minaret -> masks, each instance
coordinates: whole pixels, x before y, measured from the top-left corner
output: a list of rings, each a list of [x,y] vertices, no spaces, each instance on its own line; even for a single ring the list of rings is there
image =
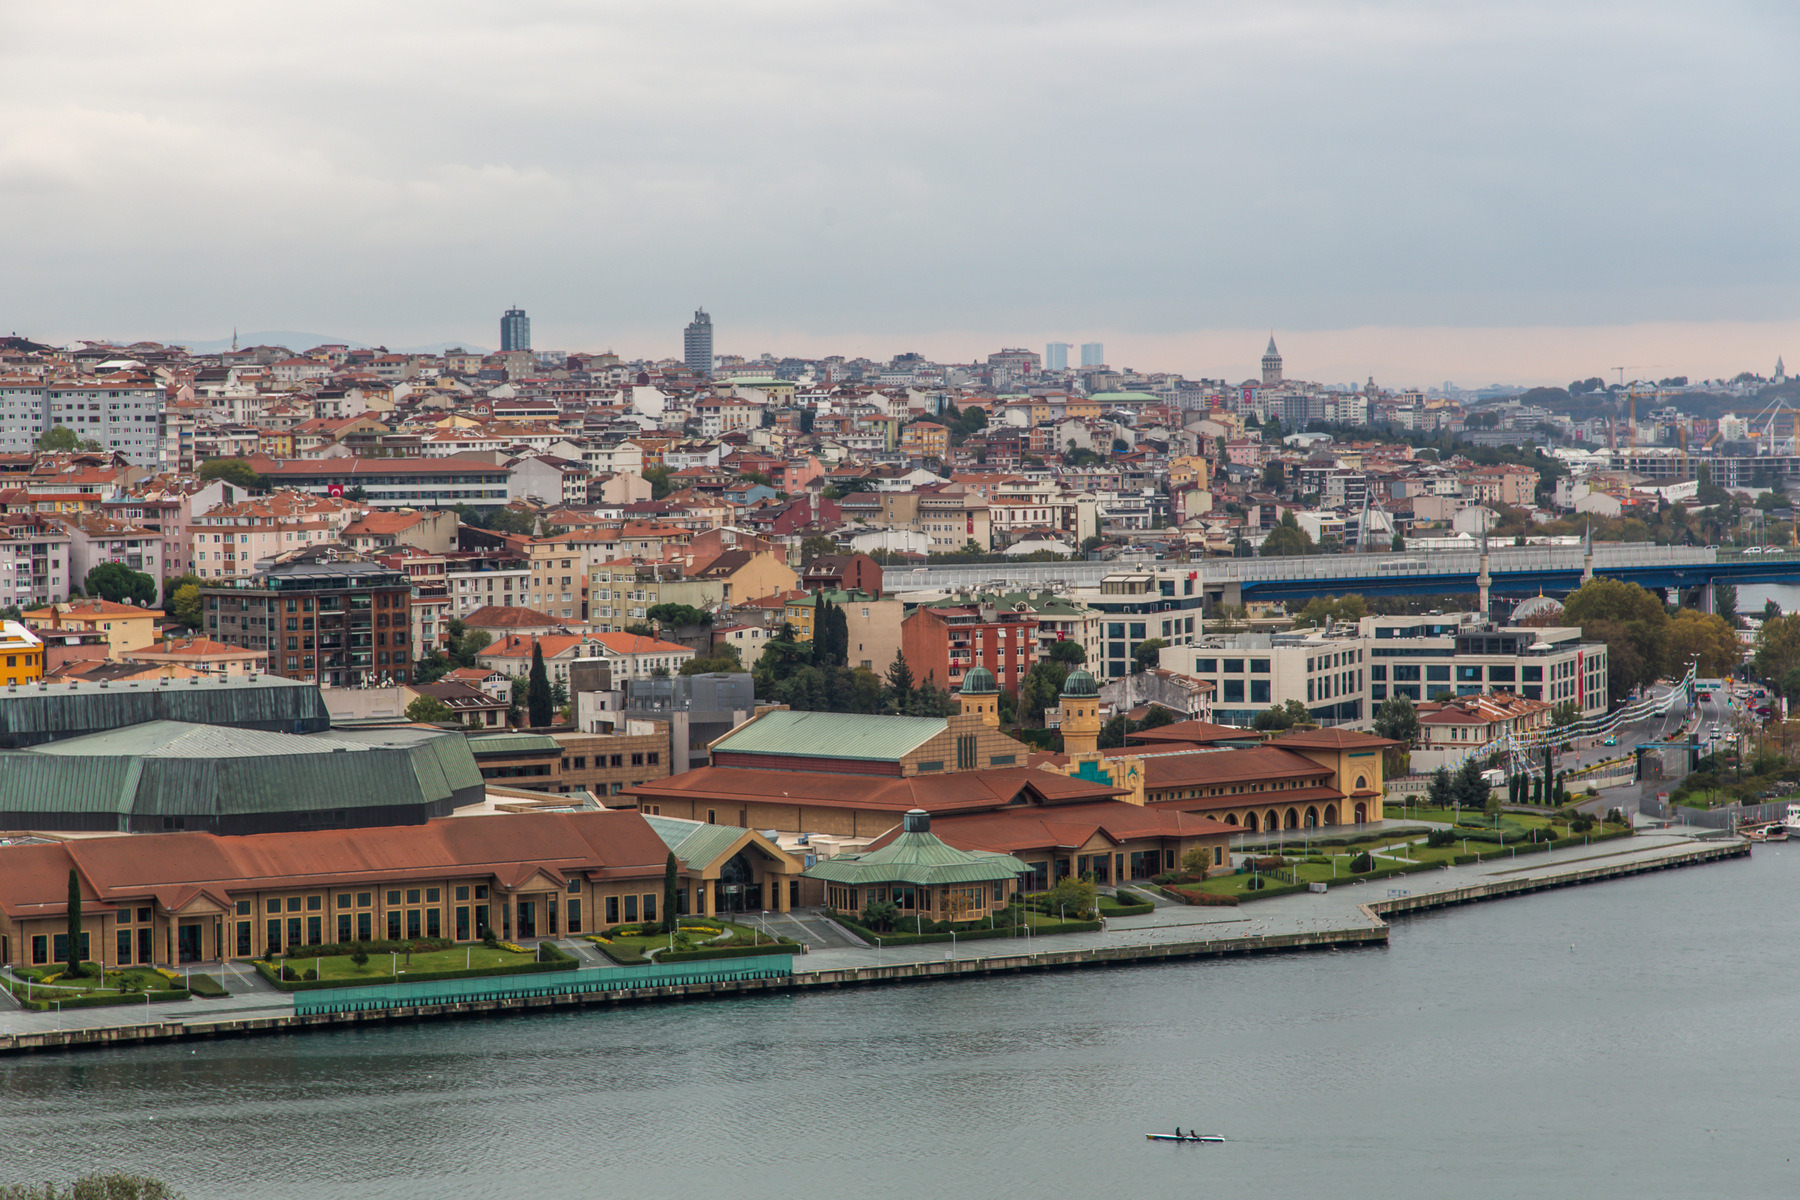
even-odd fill
[[[1591,533],[1591,518],[1584,532],[1584,548],[1582,584],[1589,582],[1594,578],[1593,571],[1593,551]]]
[[[1489,555],[1486,518],[1484,516],[1481,538],[1478,578],[1479,611],[1483,621],[1489,620],[1490,610],[1490,596],[1491,578],[1489,566]]]
[[[1065,755],[1072,757],[1081,754],[1091,754],[1097,752],[1097,739],[1100,731],[1098,686],[1093,676],[1079,667],[1067,676],[1061,694],[1061,731]]]

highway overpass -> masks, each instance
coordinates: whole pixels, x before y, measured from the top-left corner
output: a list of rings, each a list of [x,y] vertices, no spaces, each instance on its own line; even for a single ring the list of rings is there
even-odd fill
[[[1287,600],[1356,593],[1368,596],[1475,594],[1480,555],[1475,552],[1374,554],[1207,560],[1188,563],[1149,561],[989,564],[887,570],[884,582],[889,591],[1095,587],[1108,575],[1143,570],[1176,581],[1176,599],[1207,597],[1214,602],[1238,604],[1250,599]],[[1594,546],[1593,572],[1671,594],[1688,589],[1704,589],[1703,606],[1710,607],[1713,583],[1800,583],[1800,553],[1754,554],[1700,547],[1661,547],[1645,543],[1613,543]],[[1490,548],[1491,593],[1496,596],[1562,595],[1580,586],[1584,568],[1581,547],[1495,547]],[[1191,594],[1185,586],[1190,571],[1199,576]]]

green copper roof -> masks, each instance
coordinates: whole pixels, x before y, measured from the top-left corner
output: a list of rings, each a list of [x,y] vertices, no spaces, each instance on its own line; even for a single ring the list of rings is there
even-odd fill
[[[1025,863],[1009,855],[957,850],[929,832],[904,832],[886,846],[861,854],[841,854],[821,861],[804,872],[807,877],[855,886],[897,882],[928,886],[990,882],[1016,877],[1030,870]]]
[[[821,712],[779,711],[767,714],[730,733],[713,747],[714,751],[807,757],[820,757],[895,762],[947,728],[945,718],[909,717]]]
[[[1078,668],[1067,676],[1061,692],[1063,696],[1079,697],[1098,696],[1098,686],[1093,676],[1085,670]]]
[[[975,666],[966,673],[960,687],[960,693],[966,695],[983,695],[997,693],[997,686],[993,673],[983,666]]]
[[[496,755],[508,755],[539,752],[559,752],[562,745],[549,735],[525,733],[506,733],[502,734],[486,734],[467,738],[468,747],[471,753],[477,756]]]
[[[740,827],[702,823],[689,820],[644,814],[644,819],[652,829],[675,854],[680,861],[691,866],[703,867],[715,861],[746,831]]]

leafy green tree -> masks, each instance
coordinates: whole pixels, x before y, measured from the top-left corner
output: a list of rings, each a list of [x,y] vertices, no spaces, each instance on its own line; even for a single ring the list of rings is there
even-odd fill
[[[266,481],[247,460],[240,458],[217,458],[207,460],[199,466],[196,475],[203,482],[218,480],[252,491],[266,490]]]
[[[1096,888],[1093,882],[1073,875],[1062,877],[1045,895],[1045,913],[1060,916],[1066,911],[1071,919],[1090,919],[1095,909]]]
[[[184,626],[193,631],[201,628],[203,618],[200,588],[197,583],[184,583],[170,596],[169,613]]]
[[[1378,710],[1374,722],[1374,730],[1377,736],[1398,741],[1404,746],[1411,746],[1417,737],[1419,726],[1417,710],[1409,698],[1397,695],[1385,701]]]
[[[1278,460],[1270,460],[1264,464],[1261,474],[1260,483],[1262,489],[1269,492],[1280,493],[1286,485],[1286,474],[1284,464]]]
[[[708,612],[690,605],[671,603],[662,603],[650,607],[646,614],[649,619],[670,627],[685,627],[711,624],[712,615]]]
[[[718,673],[740,673],[744,670],[741,655],[736,646],[723,642],[715,645],[709,657],[696,657],[683,662],[678,674],[685,676]]]
[[[97,596],[114,603],[132,603],[146,606],[154,603],[157,592],[156,580],[149,574],[133,570],[119,562],[104,562],[93,567],[84,579],[84,589],[89,596]]]
[[[79,977],[83,974],[82,935],[82,899],[78,875],[75,868],[71,868],[68,878],[67,915],[67,973],[73,977]]]
[[[1260,555],[1264,557],[1311,555],[1317,551],[1311,537],[1299,525],[1290,511],[1283,514],[1281,520],[1266,537],[1261,546]]]
[[[1584,637],[1608,643],[1608,690],[1610,703],[1619,704],[1629,692],[1654,680],[1664,672],[1669,622],[1667,611],[1661,601],[1638,585],[1602,576],[1592,579],[1568,597],[1564,607],[1563,620],[1581,626]]]
[[[431,695],[419,695],[406,706],[405,715],[408,721],[419,724],[431,724],[454,719],[454,711],[440,699]]]
[[[535,727],[549,726],[554,720],[553,698],[542,653],[541,644],[534,642],[526,692],[526,702],[530,724]]]
[[[835,555],[841,552],[834,538],[822,535],[814,535],[803,539],[800,546],[802,567],[806,566],[819,557]]]
[[[1141,673],[1158,663],[1160,652],[1170,644],[1163,638],[1150,638],[1138,644],[1133,650],[1133,674]]]
[[[452,667],[451,660],[438,648],[434,647],[414,663],[412,681],[421,684],[438,682]]]
[[[0,1185],[0,1200],[183,1200],[183,1196],[161,1181],[150,1177],[117,1173],[86,1175],[76,1180],[66,1188],[47,1182],[41,1186],[29,1184]]]
[[[1109,719],[1102,727],[1098,735],[1097,749],[1120,748],[1125,745],[1127,735],[1130,731],[1130,721],[1121,713]]]
[[[679,901],[679,885],[678,881],[679,863],[672,849],[667,856],[665,867],[663,914],[662,928],[664,933],[672,933],[677,925],[677,912]]]
[[[1067,667],[1071,668],[1085,664],[1087,660],[1086,649],[1078,642],[1067,640],[1054,642],[1048,654],[1049,658]]]
[[[1454,777],[1454,799],[1466,809],[1479,810],[1487,803],[1491,790],[1482,778],[1482,768],[1478,759],[1473,756],[1464,760]]]
[[[1020,705],[1024,718],[1032,724],[1041,724],[1045,709],[1058,705],[1062,688],[1071,668],[1052,657],[1036,662],[1026,674],[1020,685]]]
[[[1440,765],[1432,774],[1428,788],[1428,801],[1433,807],[1450,808],[1455,802],[1456,796],[1453,777],[1447,766]]]
[[[1257,715],[1253,722],[1253,728],[1262,731],[1277,731],[1289,729],[1298,724],[1311,724],[1313,720],[1311,713],[1303,703],[1295,699],[1289,699],[1281,705],[1273,707]]]
[[[1396,530],[1393,535],[1390,544],[1390,550],[1393,552],[1403,552],[1406,548],[1406,544],[1405,537],[1400,531]]]

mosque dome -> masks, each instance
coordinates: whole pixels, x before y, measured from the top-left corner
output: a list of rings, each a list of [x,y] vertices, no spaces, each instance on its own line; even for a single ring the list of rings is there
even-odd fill
[[[1555,599],[1540,594],[1522,601],[1511,613],[1511,621],[1516,624],[1534,618],[1553,618],[1561,615],[1564,606]]]
[[[990,695],[998,692],[995,678],[991,671],[982,666],[975,666],[965,674],[959,690],[960,695]]]
[[[1060,695],[1066,697],[1098,697],[1098,686],[1093,676],[1084,669],[1077,669],[1067,676]]]

